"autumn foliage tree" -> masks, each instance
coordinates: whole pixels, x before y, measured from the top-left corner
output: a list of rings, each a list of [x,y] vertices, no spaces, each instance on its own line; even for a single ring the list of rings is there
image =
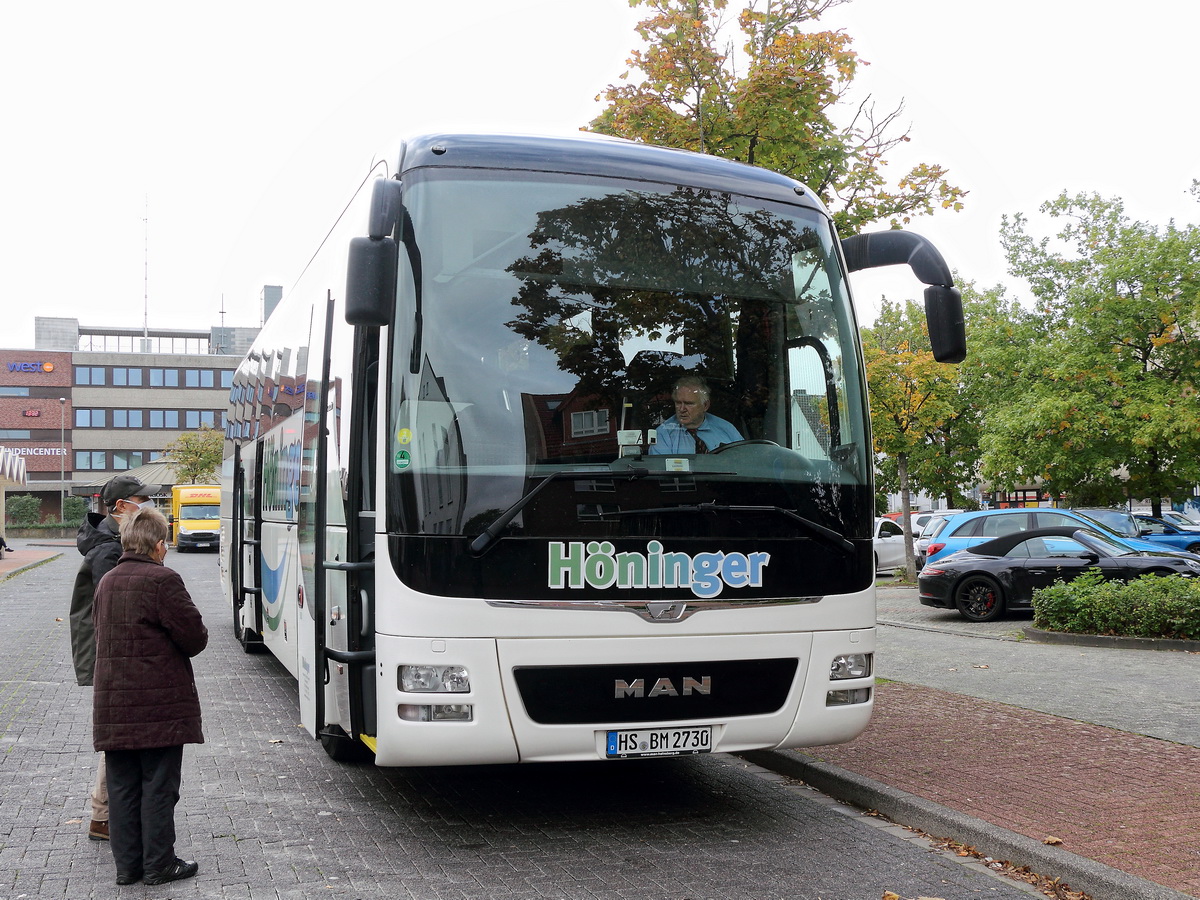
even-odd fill
[[[210,483],[215,480],[222,461],[224,436],[221,431],[210,427],[203,427],[195,431],[183,433],[165,447],[164,451],[170,458],[176,473],[177,483],[184,484]]]
[[[751,0],[735,17],[743,44],[736,49],[726,0],[630,0],[631,6],[645,7],[649,14],[636,27],[646,46],[632,51],[621,84],[610,85],[600,96],[608,105],[589,126],[594,131],[665,146],[695,150],[772,169],[806,183],[833,211],[840,232],[853,234],[870,222],[889,221],[894,227],[939,208],[960,208],[963,191],[947,182],[945,168],[930,164],[915,165],[892,186],[885,175],[886,154],[910,137],[898,124],[900,108],[879,116],[869,99],[845,114],[842,125],[835,121],[834,108],[843,101],[859,65],[866,65],[851,48],[851,38],[842,31],[806,30],[823,12],[847,0]]]
[[[908,579],[916,579],[915,561],[908,519],[914,467],[918,472],[917,485],[928,490],[952,492],[952,458],[958,441],[951,439],[951,429],[964,428],[971,421],[956,367],[935,361],[929,347],[923,311],[914,303],[897,304],[885,301],[875,325],[862,331],[875,451],[895,462],[905,534]],[[973,469],[974,457],[968,457],[968,467]]]

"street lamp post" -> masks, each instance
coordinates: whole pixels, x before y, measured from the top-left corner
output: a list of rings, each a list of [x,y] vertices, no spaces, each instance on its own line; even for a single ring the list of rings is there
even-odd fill
[[[65,408],[66,398],[59,397],[60,409],[60,522],[65,522]]]

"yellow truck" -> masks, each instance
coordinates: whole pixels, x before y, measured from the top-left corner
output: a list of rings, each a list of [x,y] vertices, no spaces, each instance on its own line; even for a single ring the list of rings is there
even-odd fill
[[[177,485],[172,488],[170,522],[173,542],[179,551],[198,549],[219,550],[220,485]]]

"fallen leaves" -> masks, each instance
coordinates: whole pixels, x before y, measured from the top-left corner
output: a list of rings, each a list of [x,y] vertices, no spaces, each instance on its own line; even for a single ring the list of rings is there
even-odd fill
[[[974,847],[946,839],[937,839],[915,828],[905,827],[910,831],[925,835],[935,847],[963,857],[973,857],[982,863],[989,869],[1008,878],[1034,886],[1045,896],[1054,900],[1095,900],[1085,892],[1072,890],[1069,885],[1056,878],[1052,878],[1035,873],[1027,866],[1017,865],[1007,860],[998,860],[983,854]],[[1049,835],[1043,842],[1049,844],[1055,841],[1061,844],[1061,840]]]

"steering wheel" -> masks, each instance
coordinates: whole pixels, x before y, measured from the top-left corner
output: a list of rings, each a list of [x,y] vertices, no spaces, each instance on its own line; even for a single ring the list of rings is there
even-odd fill
[[[731,448],[737,448],[754,445],[766,445],[783,449],[775,442],[764,439],[748,439],[719,445],[718,447],[709,451],[712,454],[717,454],[725,451]]]
[[[786,468],[796,466],[803,470],[807,475],[816,471],[816,466],[810,458],[796,451],[783,447],[774,441],[763,439],[749,439],[721,445],[710,451],[710,454],[717,454],[732,450],[736,453],[739,449],[757,446],[763,446],[774,448],[778,453],[774,454],[777,465],[781,465]]]

